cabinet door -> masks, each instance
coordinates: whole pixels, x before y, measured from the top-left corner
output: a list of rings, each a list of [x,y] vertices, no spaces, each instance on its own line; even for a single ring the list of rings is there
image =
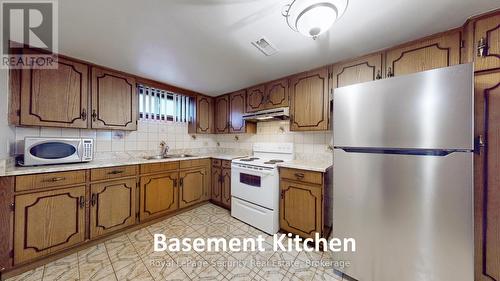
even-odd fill
[[[84,241],[85,225],[85,186],[76,186],[74,187],[50,191],[15,196],[15,211],[14,254],[14,263],[18,264],[59,251]]]
[[[91,184],[90,217],[90,236],[93,238],[115,231],[134,224],[135,222],[136,179],[127,179],[95,184]]]
[[[481,136],[483,137],[485,145],[479,152],[474,155],[475,211],[475,247],[476,251],[475,256],[476,260],[475,279],[479,281],[500,280],[500,228],[500,218],[499,214],[500,206],[500,175],[498,172],[500,168],[500,72],[475,76],[475,123],[476,137]]]
[[[233,93],[229,96],[230,102],[230,120],[229,133],[245,133],[245,122],[242,117],[245,110],[245,90]]]
[[[474,46],[476,51],[475,58],[475,70],[478,71],[500,68],[500,12],[498,12],[491,16],[477,20],[474,24]]]
[[[215,99],[215,132],[218,133],[225,133],[229,132],[229,119],[228,121],[229,115],[229,97],[226,95],[222,96]]]
[[[229,168],[223,168],[222,170],[221,185],[222,194],[221,199],[221,203],[228,208],[232,207],[231,206],[231,169]]]
[[[204,168],[186,171],[181,171],[179,174],[179,208],[183,208],[200,202],[203,200],[204,191],[204,187],[206,183],[207,177],[206,171],[205,167]]]
[[[197,102],[197,114],[196,118],[197,128],[197,133],[204,134],[213,133],[214,122],[213,105],[213,99],[208,97],[202,96],[203,97],[198,97]]]
[[[328,72],[327,67],[303,73],[293,76],[290,80],[289,92],[290,96],[290,129],[293,131],[309,131],[328,130],[329,101],[328,88]]]
[[[87,65],[60,58],[58,58],[58,69],[22,69],[22,75],[21,90],[20,123],[22,125],[49,126],[75,128],[87,128],[89,92],[88,87],[88,69]]]
[[[137,130],[138,111],[137,104],[138,100],[135,79],[118,73],[95,67],[92,70],[92,128],[97,129],[108,129],[131,130]]]
[[[318,232],[321,236],[322,226],[322,207],[321,186],[318,186],[284,180],[281,180],[280,185],[281,194],[280,203],[280,228],[288,232],[300,235],[303,238],[312,237]]]
[[[358,83],[366,82],[371,81],[382,78],[382,63],[383,57],[382,53],[375,54],[356,59],[351,61],[339,63],[332,66],[332,87],[335,88],[342,87]]]
[[[212,177],[211,175],[212,187],[211,198],[212,200],[220,203],[221,202],[222,194],[221,177],[222,179],[222,171],[220,167],[212,167]]]
[[[140,219],[142,220],[161,216],[174,211],[178,209],[178,175],[177,171],[172,173],[168,173],[150,176],[141,177],[140,182]]]
[[[459,64],[460,62],[460,52],[461,38],[459,30],[443,34],[437,37],[422,40],[410,43],[404,46],[393,49],[386,52],[386,77],[398,76],[408,74]]]
[[[265,93],[266,105],[265,107],[268,109],[283,107],[288,107],[288,78],[283,79],[271,82],[266,85]]]
[[[246,112],[253,112],[265,109],[265,85],[261,85],[254,87],[250,88],[247,90],[246,101]]]

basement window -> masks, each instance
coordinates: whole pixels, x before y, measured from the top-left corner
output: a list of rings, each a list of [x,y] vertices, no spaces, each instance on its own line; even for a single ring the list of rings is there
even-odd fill
[[[163,121],[186,122],[190,120],[194,110],[193,98],[184,95],[178,94],[155,88],[142,85],[138,85],[137,89],[139,94],[139,106],[140,118],[144,120],[158,120]]]

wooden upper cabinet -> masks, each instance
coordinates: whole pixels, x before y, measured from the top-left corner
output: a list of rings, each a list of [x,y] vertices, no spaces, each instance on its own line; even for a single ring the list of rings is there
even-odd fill
[[[387,51],[386,54],[386,71],[385,75],[388,77],[403,75],[459,64],[460,62],[460,53],[461,39],[460,30],[448,32],[435,36],[410,43]]]
[[[290,129],[293,131],[309,131],[328,130],[329,105],[328,82],[328,69],[325,67],[296,75],[290,78],[289,92],[290,98]]]
[[[245,111],[245,95],[246,93],[244,89],[243,91],[236,92],[229,95],[230,110],[229,111],[230,115],[229,132],[232,133],[245,133],[245,122],[243,119],[243,115]]]
[[[199,96],[197,99],[196,130],[197,133],[204,134],[214,133],[214,120],[213,103],[213,99],[209,97],[203,96]]]
[[[383,56],[382,52],[344,62],[339,63],[332,65],[331,74],[331,84],[333,88],[337,88],[359,83],[371,81],[382,78],[383,68],[382,70]]]
[[[215,100],[215,133],[228,133],[229,131],[229,98],[228,94],[223,96],[217,97]]]
[[[247,90],[246,101],[246,112],[253,112],[262,110],[288,106],[288,78],[277,80],[250,88]]]
[[[500,218],[499,214],[500,206],[500,184],[498,171],[500,168],[500,71],[487,74],[478,74],[475,78],[475,132],[476,136],[482,136],[486,147],[481,147],[479,153],[474,153],[474,175],[475,191],[474,195],[475,203],[475,253],[476,265],[475,280],[480,281],[500,280],[500,232]]]
[[[140,180],[140,209],[139,213],[141,221],[142,220],[161,216],[174,211],[178,209],[178,172],[171,172],[173,173],[168,173],[150,176],[143,176]]]
[[[136,179],[126,179],[94,184],[91,185],[90,211],[90,236],[93,238],[127,227],[135,223],[135,219],[136,207],[135,203],[136,193]]]
[[[49,126],[73,128],[87,128],[87,120],[90,116],[89,112],[88,66],[83,64],[62,58],[58,58],[58,69],[22,69],[19,124],[23,125],[34,126]]]
[[[15,196],[15,205],[14,220],[15,224],[14,237],[14,262],[16,265],[43,256],[59,251],[84,241],[85,229],[85,185],[55,190]]]
[[[253,112],[258,111],[264,109],[265,105],[265,85],[258,85],[247,90],[246,101],[246,112]]]
[[[287,107],[289,105],[288,100],[289,102],[288,93],[288,78],[284,78],[279,80],[273,81],[267,84],[265,90],[265,100],[266,98],[265,108],[268,109],[283,107]]]
[[[474,39],[475,61],[475,71],[487,70],[500,68],[500,11],[488,17],[481,18],[474,22]]]
[[[138,109],[137,107],[138,99],[135,80],[133,77],[126,76],[122,74],[93,66],[92,71],[92,128],[97,129],[108,129],[133,130],[137,130]]]
[[[316,232],[322,234],[322,188],[319,186],[303,183],[298,183],[282,179],[280,182],[281,197],[280,202],[280,228],[288,232],[297,234],[304,238],[313,238]]]
[[[183,208],[203,201],[204,196],[205,188],[204,188],[207,183],[207,173],[206,168],[202,168],[193,170],[183,171],[179,172],[179,208]]]

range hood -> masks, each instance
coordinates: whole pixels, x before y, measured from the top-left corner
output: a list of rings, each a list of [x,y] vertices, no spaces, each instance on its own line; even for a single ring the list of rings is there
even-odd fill
[[[281,107],[283,108],[278,108],[265,110],[249,113],[247,113],[243,115],[243,119],[246,121],[253,122],[262,122],[267,121],[284,120],[289,119],[289,108],[287,107]]]

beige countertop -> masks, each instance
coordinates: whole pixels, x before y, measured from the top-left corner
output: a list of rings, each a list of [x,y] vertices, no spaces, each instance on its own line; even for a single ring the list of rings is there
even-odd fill
[[[244,157],[248,155],[224,154],[215,153],[211,154],[206,154],[193,157],[166,159],[148,160],[141,157],[136,157],[103,159],[99,159],[84,163],[65,164],[41,166],[23,167],[7,167],[4,173],[0,172],[0,176],[12,176],[32,174],[67,171],[100,168],[118,166],[133,165],[153,163],[164,162],[168,162],[189,160],[209,158],[213,158],[225,160],[231,160]],[[294,160],[292,161],[278,164],[279,167],[299,169],[320,172],[326,172],[328,168],[332,166],[332,161],[302,160]]]
[[[0,172],[0,176],[13,176],[31,174],[55,172],[89,169],[108,167],[156,163],[161,162],[167,162],[191,160],[197,159],[212,158],[227,160],[231,160],[248,156],[246,155],[219,154],[215,153],[213,154],[208,154],[191,157],[167,159],[148,160],[141,157],[118,158],[94,160],[90,162],[69,164],[23,167],[7,167],[4,173]]]
[[[306,170],[311,171],[322,172],[326,172],[328,168],[330,168],[333,164],[333,160],[331,161],[306,160],[294,160],[292,161],[278,164],[278,167],[282,167],[289,168]]]

